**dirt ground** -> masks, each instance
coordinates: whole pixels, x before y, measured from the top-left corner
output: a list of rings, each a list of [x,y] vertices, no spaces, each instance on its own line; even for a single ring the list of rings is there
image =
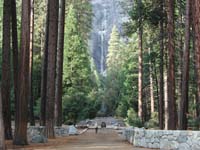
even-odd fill
[[[94,130],[89,130],[85,133],[81,135],[77,136],[72,136],[61,138],[57,138],[53,140],[49,140],[49,142],[45,144],[31,144],[27,146],[23,147],[17,147],[12,145],[10,140],[7,142],[9,150],[17,149],[18,150],[147,150],[149,149],[136,148],[132,148],[134,147],[119,137],[115,131],[114,130],[104,129],[100,129],[97,134],[96,134]]]

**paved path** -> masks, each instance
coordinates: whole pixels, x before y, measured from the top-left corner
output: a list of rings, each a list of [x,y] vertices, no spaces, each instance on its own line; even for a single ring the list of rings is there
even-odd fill
[[[72,136],[64,138],[58,138],[55,140],[50,140],[48,144],[46,146],[42,145],[33,145],[29,147],[24,147],[23,150],[47,150],[149,150],[147,149],[137,148],[133,148],[133,146],[122,139],[117,135],[116,131],[107,129],[100,129],[97,135],[94,130],[89,130],[85,133],[79,136]],[[20,148],[21,150],[23,149],[21,148]]]

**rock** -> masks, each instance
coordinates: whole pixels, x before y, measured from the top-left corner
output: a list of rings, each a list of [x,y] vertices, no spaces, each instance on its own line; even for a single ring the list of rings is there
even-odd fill
[[[78,135],[79,133],[77,129],[72,125],[70,126],[69,127],[69,135]]]
[[[179,143],[186,143],[186,142],[188,139],[188,137],[186,136],[179,136],[178,139],[177,139]]]
[[[54,128],[55,132],[55,135],[59,137],[68,136],[69,134],[69,128],[65,127],[56,127]]]
[[[36,135],[32,137],[30,141],[32,143],[47,143],[47,141],[48,141],[46,137],[42,135]]]
[[[200,150],[200,132],[198,131],[177,131],[157,130],[147,130],[143,129],[135,128],[133,130],[126,128],[124,134],[126,135],[124,135],[128,141],[132,139],[134,139],[133,142],[134,146],[142,147],[147,148],[159,148],[162,150]]]
[[[194,145],[193,144],[191,138],[189,138],[186,143],[190,146]]]
[[[190,146],[189,145],[185,143],[181,143],[178,148],[178,150],[189,150],[190,148]]]
[[[195,144],[193,145],[192,146],[192,150],[200,150],[200,145]]]
[[[173,150],[178,149],[179,143],[175,141],[169,141],[165,139],[166,140],[161,140],[160,147],[160,149],[165,150],[163,149],[168,150]]]
[[[148,148],[154,149],[153,148],[159,149],[160,147],[161,146],[157,143],[149,143],[148,146]]]

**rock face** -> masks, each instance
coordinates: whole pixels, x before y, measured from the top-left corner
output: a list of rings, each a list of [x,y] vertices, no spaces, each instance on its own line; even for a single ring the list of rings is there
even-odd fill
[[[131,129],[131,128],[124,130],[124,138],[135,146],[149,148],[156,148],[164,150],[195,150],[200,149],[200,132],[198,131],[177,131],[157,130],[148,130],[136,128]]]
[[[128,15],[125,13],[121,3],[124,0],[91,0],[91,1],[93,9],[94,18],[93,16],[92,29],[91,38],[89,43],[90,43],[91,52],[93,57],[94,62],[98,71],[102,74],[103,74],[106,68],[106,57],[108,49],[108,42],[110,38],[110,34],[114,25],[116,25],[119,30],[120,33],[122,33],[122,24],[127,21],[128,21]]]

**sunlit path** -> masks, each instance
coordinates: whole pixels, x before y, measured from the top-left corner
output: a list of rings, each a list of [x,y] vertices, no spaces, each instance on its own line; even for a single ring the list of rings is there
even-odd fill
[[[133,150],[133,148],[133,146],[129,144],[119,137],[115,131],[106,129],[105,130],[103,129],[104,130],[99,130],[98,134],[94,134],[96,133],[92,130],[90,130],[86,133],[81,136],[77,137],[78,138],[73,141],[72,141],[65,146],[61,147],[60,148],[64,150],[85,150],[123,150]],[[134,149],[135,150],[141,150],[143,149],[137,148]]]
[[[48,144],[44,145],[31,145],[27,147],[23,148],[19,148],[22,150],[47,150],[45,149],[52,150],[147,150],[149,149],[137,148],[133,148],[133,146],[125,141],[117,135],[116,131],[107,129],[102,130],[100,129],[97,135],[94,130],[89,130],[85,133],[79,136],[72,136],[64,138],[58,138],[54,140],[50,140]]]
[[[50,147],[52,148],[50,149],[61,150],[133,150],[133,147],[133,146],[129,144],[119,137],[115,131],[106,129],[102,129],[101,131],[100,129],[97,135],[94,130],[89,130],[84,134],[83,135],[74,137],[73,139],[68,141],[65,145],[61,146]],[[136,148],[134,150],[144,150],[146,149]]]

